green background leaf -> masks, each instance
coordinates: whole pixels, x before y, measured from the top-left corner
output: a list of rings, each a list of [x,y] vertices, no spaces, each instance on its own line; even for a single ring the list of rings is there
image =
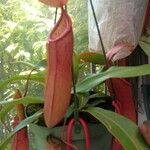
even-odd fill
[[[92,52],[83,52],[85,53],[81,53],[79,56],[82,63],[82,61],[85,62],[89,62],[95,64],[105,65],[106,63],[103,55],[98,53]]]
[[[8,134],[0,144],[0,148],[1,150],[5,150],[6,147],[9,141],[14,134],[21,129],[25,127],[29,124],[36,120],[37,119],[42,115],[42,111],[40,111],[31,116],[25,119],[18,124],[12,132]]]
[[[17,81],[23,80],[27,80],[28,79],[28,75],[14,75],[16,76],[12,76],[7,79],[0,80],[0,89],[2,89],[9,84],[11,84]],[[45,81],[44,79],[45,75],[45,73],[43,72],[38,72],[40,73],[32,74],[31,73],[30,80],[31,80],[39,83],[43,85],[44,85]]]
[[[0,121],[1,121],[3,122],[5,118],[8,113],[9,112],[13,109],[15,105],[20,104],[25,104],[23,105],[32,104],[40,104],[44,102],[44,101],[43,99],[39,97],[35,97],[27,96],[28,97],[24,97],[19,99],[8,101],[4,101],[0,102],[1,109],[0,114]]]

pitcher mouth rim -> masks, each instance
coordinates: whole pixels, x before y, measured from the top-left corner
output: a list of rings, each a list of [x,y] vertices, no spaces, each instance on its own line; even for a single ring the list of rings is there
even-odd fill
[[[71,31],[72,23],[70,18],[66,11],[62,8],[61,9],[61,15],[58,21],[55,25],[53,29],[49,35],[48,38],[48,44],[50,42],[54,42],[59,40],[63,38],[65,36]],[[66,28],[65,29],[58,37],[54,38],[52,38],[53,33],[56,31],[59,26],[59,24],[60,24],[62,19],[63,19],[64,16],[65,18]]]

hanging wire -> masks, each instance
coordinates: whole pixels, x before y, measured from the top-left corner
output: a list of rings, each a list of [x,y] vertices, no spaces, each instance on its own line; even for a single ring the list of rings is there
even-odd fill
[[[101,44],[102,50],[104,57],[106,65],[107,68],[109,64],[108,63],[105,50],[102,38],[98,24],[98,23],[95,12],[92,0],[90,0],[91,7],[92,11],[96,26],[99,38]],[[92,65],[92,73],[94,70],[94,74],[96,70],[95,68],[96,67]],[[105,85],[105,94],[107,94],[107,88]],[[111,84],[112,84],[112,83],[111,82]]]
[[[107,69],[109,67],[109,63],[108,63],[105,50],[101,35],[100,30],[98,24],[98,23],[95,12],[93,5],[92,0],[90,0],[90,2],[94,18],[98,33],[102,49],[103,52],[106,65]],[[118,113],[120,112],[120,106],[117,102],[116,104],[117,100],[115,98],[113,102],[112,103],[112,104],[115,108]],[[113,79],[109,79],[113,93],[116,98],[116,92],[115,94],[114,86],[112,80]],[[119,144],[117,140],[117,143],[114,139],[113,142],[115,142],[116,149],[119,150],[120,150],[120,142]],[[105,88],[105,93],[107,90],[105,86]]]
[[[74,104],[75,112],[74,110],[74,115],[75,121],[78,121],[79,117],[79,113],[78,109],[79,103],[76,92],[76,86],[74,72],[74,68],[72,65],[72,75],[73,89],[73,94]]]
[[[104,57],[107,69],[108,67],[109,69],[109,63],[106,56],[106,52],[104,46],[101,34],[98,24],[97,18],[96,15],[93,4],[92,0],[90,0],[90,3],[92,11],[96,26],[99,38],[101,44],[102,50]],[[109,79],[111,86],[115,97],[115,95],[116,95],[113,84],[112,79]],[[107,94],[107,88],[105,85],[105,94]]]
[[[36,70],[34,67],[30,72],[27,78],[25,86],[25,91],[23,97],[27,97],[26,96],[28,92],[29,86],[29,81],[31,77],[32,73],[32,72]]]
[[[54,24],[56,24],[58,11],[58,8],[56,7],[54,20]]]
[[[65,9],[67,12],[67,5],[65,5]]]
[[[90,0],[91,7],[93,15],[95,22],[98,34],[99,38],[101,44],[102,50],[106,64],[107,68],[108,67],[108,63],[105,50],[102,38],[98,24],[98,23],[95,12],[92,0]]]
[[[56,7],[55,11],[54,24],[56,24],[58,12],[58,7]],[[65,5],[65,9],[67,12],[67,5]]]

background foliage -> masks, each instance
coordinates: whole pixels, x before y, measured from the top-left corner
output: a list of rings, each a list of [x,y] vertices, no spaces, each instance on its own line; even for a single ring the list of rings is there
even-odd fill
[[[45,45],[48,33],[52,28],[54,24],[55,8],[50,8],[44,5],[36,0],[24,0],[20,1],[16,0],[1,0],[0,3],[0,53],[0,82],[3,79],[9,78],[14,75],[21,74],[29,74],[31,68],[21,63],[15,63],[21,61],[36,64],[46,57]],[[87,2],[78,0],[71,0],[68,5],[67,9],[71,16],[73,21],[75,41],[75,47],[74,49],[78,52],[82,52],[87,50]],[[17,88],[21,89],[24,93],[25,85],[25,81],[21,81],[16,84],[10,85],[5,89],[6,91],[0,90],[0,100],[6,100],[10,98],[14,94],[14,90]],[[35,83],[29,83],[30,85],[29,93],[28,94],[32,93],[32,95],[37,95],[41,96],[43,92],[43,87]],[[4,135],[8,132],[1,123],[0,125],[0,139],[2,139]],[[6,125],[11,129],[11,121],[12,114],[9,114],[6,120]],[[58,13],[57,20],[59,17]]]

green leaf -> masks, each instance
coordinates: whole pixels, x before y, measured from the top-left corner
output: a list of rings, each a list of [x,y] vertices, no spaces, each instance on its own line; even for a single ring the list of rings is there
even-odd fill
[[[81,109],[85,107],[89,100],[89,93],[78,93],[77,95],[79,102],[79,109]]]
[[[4,150],[9,142],[10,139],[16,132],[25,127],[29,124],[36,120],[37,119],[41,116],[43,112],[41,111],[39,111],[33,115],[32,116],[25,119],[18,124],[12,132],[8,134],[0,144],[0,149],[3,150]]]
[[[91,99],[97,99],[106,100],[104,101],[110,100],[108,101],[112,100],[112,97],[109,96],[104,94],[98,93],[97,93],[90,95],[89,99],[90,98]]]
[[[44,102],[44,100],[42,98],[38,97],[32,97],[26,96],[28,97],[24,97],[19,99],[8,101],[4,101],[0,102],[1,109],[0,114],[0,121],[1,121],[3,122],[6,116],[7,114],[8,116],[8,112],[13,109],[14,106],[18,104],[25,104],[23,105],[32,104],[40,104]]]
[[[98,53],[92,52],[85,52],[83,53],[82,53],[79,55],[81,62],[89,62],[95,64],[105,65],[105,60],[103,55]]]
[[[145,41],[139,41],[139,44],[140,46],[149,57],[150,55],[150,43]]]
[[[29,127],[29,132],[30,130],[33,135],[34,140],[35,141],[36,149],[37,150],[46,150],[47,146],[47,140],[46,142],[47,137],[49,134],[49,129],[45,127],[41,127],[34,124],[31,124]]]
[[[107,102],[108,101],[112,101],[112,97],[110,97],[110,96],[98,93],[91,95],[90,95],[89,99],[90,97],[90,102],[88,104],[91,106],[96,106],[100,104],[101,103]]]
[[[17,81],[23,80],[27,80],[28,76],[29,75],[14,75],[16,76],[12,76],[7,79],[3,80],[5,79],[1,80],[0,81],[0,89],[1,89],[8,85],[9,84],[11,84]],[[43,72],[38,72],[40,73],[33,74],[30,76],[30,80],[35,81],[43,85],[44,85],[45,79],[44,81],[45,74],[44,76],[44,72],[42,73]]]
[[[73,73],[74,77],[73,75],[74,79],[75,83],[76,83],[78,78],[80,65],[78,64],[80,64],[79,59],[79,57],[74,51],[73,56]]]
[[[45,59],[41,60],[37,65],[34,65],[39,68],[46,68],[47,64],[47,60]]]
[[[22,64],[29,67],[33,69],[35,68],[36,70],[36,66],[34,64],[24,61],[16,61],[18,62],[13,62],[13,64]]]
[[[46,68],[47,63],[46,60],[47,59],[44,59],[39,62],[40,63],[34,64],[24,61],[21,61],[13,62],[13,64],[22,64],[31,68],[34,69]]]
[[[65,118],[69,118],[74,112],[75,111],[75,107],[74,102],[68,107],[66,114],[65,113]]]
[[[110,111],[102,109],[102,108],[91,107],[86,110],[83,110],[89,113],[102,123],[108,130],[111,134],[119,140],[125,150],[149,150],[149,147],[146,145],[141,136],[138,128],[137,125],[128,119],[122,116]]]
[[[95,74],[93,74],[89,76],[83,80],[79,83],[77,84],[76,91],[79,92],[88,92],[89,90],[102,83],[106,80],[110,78],[122,78],[135,77],[139,76],[146,75],[150,74],[150,65],[148,64],[144,65],[136,66],[124,67],[111,67],[107,70],[106,71]]]

